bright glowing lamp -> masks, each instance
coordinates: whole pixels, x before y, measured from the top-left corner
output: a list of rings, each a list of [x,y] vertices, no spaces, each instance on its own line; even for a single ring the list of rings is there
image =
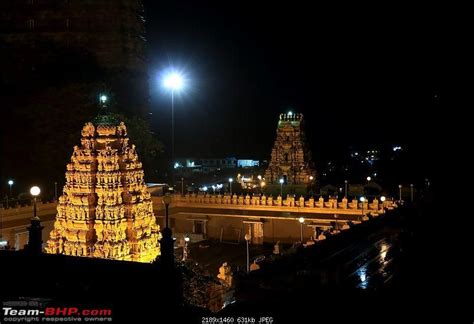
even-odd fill
[[[14,181],[13,180],[9,180],[8,182],[8,186],[9,184],[10,186],[14,184]]]
[[[164,77],[163,83],[164,87],[173,90],[171,91],[176,91],[182,89],[184,85],[184,79],[179,73],[173,72]]]
[[[305,218],[303,217],[301,217],[298,219],[299,223],[303,224],[305,222]]]
[[[38,186],[34,186],[30,188],[30,194],[35,197],[39,195],[41,191],[39,187]]]
[[[383,203],[386,199],[386,197],[385,196],[381,196],[380,199]]]
[[[284,179],[281,178],[279,181],[280,184],[283,184],[284,183]]]
[[[367,201],[366,200],[366,198],[364,197],[360,197],[360,201],[363,202]]]

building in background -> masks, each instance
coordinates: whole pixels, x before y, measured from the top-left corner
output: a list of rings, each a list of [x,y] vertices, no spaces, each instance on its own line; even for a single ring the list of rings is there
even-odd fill
[[[246,159],[239,159],[237,162],[237,166],[240,167],[244,168],[259,167],[260,165],[260,161],[256,160]]]

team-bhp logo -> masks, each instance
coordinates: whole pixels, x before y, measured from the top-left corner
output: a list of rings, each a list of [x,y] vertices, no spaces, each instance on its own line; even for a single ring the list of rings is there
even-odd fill
[[[0,323],[17,322],[15,323],[56,322],[62,322],[66,321],[73,322],[112,322],[112,308],[98,308],[82,307],[68,306],[66,307],[52,306],[47,303],[27,301],[11,301],[9,302],[4,302],[2,309],[2,318],[0,319]]]

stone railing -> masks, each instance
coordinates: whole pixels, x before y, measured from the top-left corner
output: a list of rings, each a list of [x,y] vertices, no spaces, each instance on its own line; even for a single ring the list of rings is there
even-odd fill
[[[2,217],[23,214],[31,214],[33,210],[33,204],[30,205],[13,207],[9,208],[0,208],[0,213]],[[37,202],[36,207],[37,205],[37,211],[38,213],[50,210],[55,212],[56,207],[57,203],[55,202]]]
[[[252,206],[295,207],[299,208],[340,209],[376,211],[387,209],[392,209],[396,207],[394,201],[387,201],[381,202],[375,198],[370,202],[359,202],[355,199],[350,201],[344,197],[341,201],[332,198],[325,200],[322,196],[318,199],[311,198],[307,199],[301,196],[298,200],[293,196],[288,195],[285,200],[280,196],[275,197],[262,195],[262,196],[239,195],[235,194],[231,196],[227,195],[199,194],[185,195],[187,196],[174,195],[173,200],[178,203],[200,204],[221,205]]]

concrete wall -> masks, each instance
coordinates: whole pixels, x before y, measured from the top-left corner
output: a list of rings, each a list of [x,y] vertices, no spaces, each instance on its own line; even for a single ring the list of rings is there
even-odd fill
[[[207,215],[207,222],[204,223],[207,228],[207,238],[214,239],[220,239],[222,230],[222,239],[225,241],[236,242],[244,240],[244,236],[249,230],[249,224],[244,222],[251,221],[261,221],[263,224],[263,243],[274,243],[278,241],[285,243],[292,243],[300,240],[301,224],[294,218],[288,219],[266,218],[249,218],[241,216],[225,216]],[[202,216],[198,216],[182,212],[169,217],[174,219],[172,229],[173,233],[191,234],[193,228],[191,219],[205,218]],[[307,225],[313,221],[309,220],[303,226],[303,240],[307,242],[314,234],[314,228]],[[327,222],[329,228],[331,223]]]

